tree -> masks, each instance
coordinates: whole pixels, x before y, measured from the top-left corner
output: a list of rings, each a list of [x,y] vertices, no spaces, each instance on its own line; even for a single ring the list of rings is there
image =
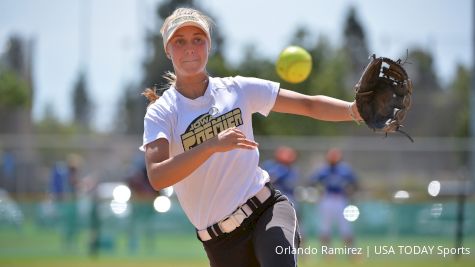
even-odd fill
[[[78,80],[75,85],[72,97],[73,115],[74,119],[74,123],[78,125],[80,129],[86,130],[86,131],[90,129],[90,123],[92,111],[92,104],[89,96],[87,90],[87,83],[86,74],[82,70],[79,74]]]
[[[9,71],[0,71],[0,133],[20,133],[22,130],[24,121],[26,116],[30,116],[27,113],[29,107],[31,106],[30,101],[29,88],[27,82],[21,79],[15,72]]]
[[[356,83],[358,78],[361,73],[363,68],[368,62],[369,52],[364,29],[358,18],[357,13],[355,7],[350,7],[347,16],[344,27],[343,35],[344,39],[343,50],[346,54],[349,60],[348,60],[351,67],[347,82],[347,86],[349,87]]]
[[[128,85],[120,102],[120,109],[119,114],[123,114],[117,117],[117,120],[115,124],[117,127],[116,131],[121,133],[130,134],[136,134],[143,133],[143,118],[145,110],[144,107],[146,105],[146,101],[144,97],[137,93],[137,89],[133,84]]]
[[[450,86],[455,96],[454,107],[457,112],[455,119],[455,135],[458,137],[469,137],[470,135],[469,123],[470,109],[469,104],[470,95],[470,91],[471,71],[462,65],[458,65],[455,77]]]
[[[61,132],[63,132],[59,130],[66,127],[60,122],[60,121],[57,117],[53,105],[50,103],[46,103],[45,107],[44,108],[43,117],[40,121],[36,123],[36,132],[42,134],[48,134]]]
[[[0,71],[0,107],[7,108],[28,107],[30,104],[29,88],[26,81],[22,80],[15,72],[11,71]]]
[[[433,59],[431,52],[418,48],[410,48],[408,56],[404,50],[404,57],[401,57],[402,61],[410,79],[411,79],[413,84],[412,103],[410,110],[408,112],[404,125],[409,133],[414,136],[446,136],[453,135],[453,128],[447,127],[443,122],[451,121],[455,115],[452,105],[453,99],[448,91],[441,88],[438,82],[438,78],[437,74],[434,70]],[[435,118],[438,123],[433,123]]]
[[[43,113],[43,116],[41,120],[35,123],[35,136],[32,140],[35,142],[40,142],[37,138],[40,136],[49,136],[53,135],[55,139],[53,140],[59,144],[71,142],[71,138],[78,133],[78,124],[64,123],[60,121],[54,108],[52,103],[46,103]],[[47,146],[41,146],[34,150],[38,153],[35,159],[35,164],[42,164],[51,165],[59,159],[64,158],[66,154],[72,152],[70,147],[55,146],[51,147]],[[79,151],[74,151],[81,154],[83,153]]]
[[[419,90],[430,91],[434,92],[435,91],[441,90],[437,75],[434,68],[434,61],[433,57],[431,53],[420,48],[414,48],[409,50],[410,51],[407,56],[407,60],[408,64],[405,64],[406,69],[410,76],[413,82],[415,88]]]
[[[22,73],[22,72],[24,68],[25,56],[25,52],[22,48],[22,43],[23,43],[22,39],[18,36],[13,36],[9,39],[8,46],[8,52],[5,57],[6,65],[7,65],[9,69],[16,71],[18,73]]]
[[[30,106],[24,108],[31,109],[31,105],[33,97],[33,85],[32,70],[33,62],[32,64],[33,52],[33,41],[29,41],[24,39],[19,36],[13,35],[9,40],[7,44],[7,50],[5,54],[0,59],[0,63],[5,69],[15,73],[17,75],[24,81],[25,81],[28,87],[28,93],[30,100]]]
[[[27,133],[31,132],[31,111],[33,95],[33,85],[31,72],[32,66],[31,60],[32,56],[32,43],[24,40],[18,36],[11,36],[8,42],[7,49],[0,59],[0,113],[1,124],[0,128],[9,133]]]
[[[454,132],[453,134],[457,137],[467,138],[470,137],[470,116],[473,116],[475,114],[470,114],[470,106],[471,74],[471,70],[462,65],[458,65],[454,80],[451,83],[449,87],[451,90],[453,96],[452,99],[451,110],[455,111],[452,117],[454,125]],[[458,158],[462,166],[468,166],[470,159],[470,151],[460,151],[458,154]]]

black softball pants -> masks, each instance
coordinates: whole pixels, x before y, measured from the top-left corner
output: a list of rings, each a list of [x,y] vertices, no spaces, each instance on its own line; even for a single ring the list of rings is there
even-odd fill
[[[212,267],[251,267],[255,266],[266,267],[284,267],[297,266],[297,257],[296,253],[291,253],[298,248],[300,241],[300,236],[298,224],[294,207],[279,191],[275,191],[275,194],[263,204],[262,208],[254,213],[242,223],[242,225],[232,232],[208,241],[204,241],[203,245]]]

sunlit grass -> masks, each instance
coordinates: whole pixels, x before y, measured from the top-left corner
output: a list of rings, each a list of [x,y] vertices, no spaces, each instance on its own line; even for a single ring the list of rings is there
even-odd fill
[[[193,267],[208,266],[208,261],[201,245],[192,232],[178,233],[170,233],[162,232],[151,234],[147,240],[145,232],[140,237],[137,250],[130,250],[127,232],[120,232],[113,236],[113,246],[103,250],[94,258],[89,253],[89,231],[85,228],[71,243],[66,242],[58,229],[52,228],[40,228],[31,224],[26,224],[21,228],[0,228],[0,266],[50,267],[77,266],[83,267],[96,266],[127,267],[137,266],[146,267],[150,266]],[[452,256],[445,258],[439,255],[377,255],[354,257],[343,255],[324,256],[320,253],[308,255],[300,255],[299,260],[299,266],[307,267],[314,266],[324,267],[329,266],[339,266],[398,267],[402,266],[433,267],[473,267],[475,260],[475,237],[470,237],[465,240],[464,246],[470,248],[470,255],[464,255],[457,260]],[[360,247],[364,250],[368,247],[384,245],[388,246],[409,245],[438,245],[450,247],[454,247],[454,241],[450,238],[433,236],[417,237],[367,237],[356,238],[356,247]],[[320,245],[315,238],[309,238],[301,245],[319,249]],[[342,245],[339,241],[331,245],[335,247]]]

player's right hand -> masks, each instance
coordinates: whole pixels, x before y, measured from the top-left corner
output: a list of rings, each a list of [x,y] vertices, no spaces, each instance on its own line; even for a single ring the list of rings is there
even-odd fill
[[[242,131],[235,127],[231,127],[221,132],[215,137],[209,140],[212,148],[214,152],[223,152],[238,148],[251,150],[256,148],[259,144],[254,141],[246,138],[246,137]]]

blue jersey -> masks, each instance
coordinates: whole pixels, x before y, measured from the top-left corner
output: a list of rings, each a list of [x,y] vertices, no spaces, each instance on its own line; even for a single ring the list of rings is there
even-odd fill
[[[346,193],[345,189],[348,185],[352,185],[356,184],[356,177],[353,172],[350,166],[344,163],[339,163],[335,165],[327,165],[318,171],[311,177],[311,181],[323,185],[327,193],[337,194],[341,194],[345,195]]]
[[[53,167],[51,173],[50,182],[50,186],[49,191],[56,197],[62,197],[66,194],[73,193],[74,191],[74,186],[71,182],[70,177],[70,172],[68,168],[64,162],[56,162]]]
[[[293,191],[298,177],[298,173],[296,169],[291,166],[283,164],[273,160],[269,160],[264,162],[262,166],[268,173],[270,177],[271,182],[274,186],[277,189],[283,193],[291,197],[293,196]]]

